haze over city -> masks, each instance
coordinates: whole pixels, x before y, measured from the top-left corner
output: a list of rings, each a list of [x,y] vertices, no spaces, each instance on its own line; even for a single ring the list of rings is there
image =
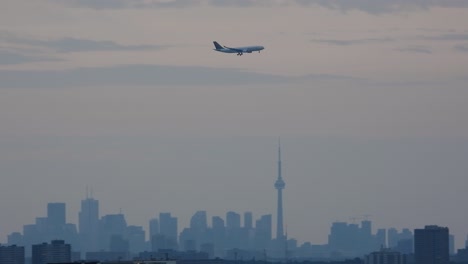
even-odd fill
[[[414,0],[342,0],[241,0],[114,0],[7,0],[0,3],[0,208],[1,216],[0,243],[4,243],[8,234],[46,214],[45,207],[50,201],[67,203],[67,222],[77,223],[81,200],[86,197],[86,185],[93,189],[93,196],[100,201],[100,215],[124,212],[128,223],[148,227],[148,220],[163,212],[170,212],[179,219],[181,227],[188,226],[188,220],[197,210],[206,210],[209,215],[225,215],[227,211],[253,212],[255,217],[276,213],[277,146],[281,136],[284,181],[287,185],[283,191],[284,221],[288,234],[301,242],[326,243],[331,223],[369,216],[376,228],[421,228],[429,224],[449,227],[458,248],[463,247],[468,231],[466,223],[468,134],[468,25],[468,2],[455,0],[418,1]],[[241,56],[213,52],[213,40],[228,46],[262,45],[266,50]]]

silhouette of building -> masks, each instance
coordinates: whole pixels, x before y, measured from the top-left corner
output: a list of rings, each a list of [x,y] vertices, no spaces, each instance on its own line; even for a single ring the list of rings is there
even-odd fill
[[[81,209],[79,213],[79,227],[80,247],[82,252],[88,252],[97,251],[99,248],[99,235],[98,237],[99,229],[99,201],[92,198],[88,197],[86,199],[81,201]]]
[[[248,229],[252,229],[253,227],[253,217],[252,212],[245,212],[244,215],[244,228]]]
[[[111,245],[111,239],[114,239],[113,245],[122,245],[118,243],[119,239],[123,239],[126,231],[127,225],[125,218],[123,214],[109,214],[111,215],[106,215],[101,218],[99,222],[99,250],[109,251],[110,249],[112,252]],[[115,251],[120,251],[119,249]]]
[[[65,203],[48,203],[47,208],[47,216],[49,225],[56,227],[62,226],[65,225],[66,221],[66,207]]]
[[[71,245],[66,243],[62,240],[52,240],[50,244],[46,243],[38,244],[32,246],[32,264],[60,263],[69,262],[71,261]]]
[[[449,229],[446,227],[441,227],[434,225],[429,225],[422,229],[414,229],[414,240],[415,260],[416,264],[449,264]]]
[[[131,225],[126,228],[125,237],[128,241],[129,245],[129,251],[132,253],[138,253],[144,251],[148,249],[146,243],[145,238],[146,236],[142,226],[137,226]]]
[[[400,240],[412,240],[413,238],[413,233],[407,228],[402,229],[402,230],[400,233],[397,229],[393,228],[389,228],[391,229],[388,229],[388,247],[391,248],[395,248],[397,247]]]
[[[230,211],[226,213],[226,244],[225,244],[227,249],[239,248],[242,246],[240,237],[241,231],[241,219],[240,214],[237,213],[232,211]]]
[[[391,249],[382,248],[380,251],[370,253],[370,254],[365,257],[365,264],[406,264],[407,260],[406,255],[401,254],[401,253],[396,251],[392,251]]]
[[[212,219],[212,229],[214,248],[214,255],[218,257],[224,257],[226,231],[225,230],[225,223],[223,219],[221,217],[217,216],[213,216]]]
[[[254,246],[256,250],[264,251],[266,249],[270,247],[270,245],[272,238],[272,215],[268,214],[270,215],[263,215],[260,219],[256,220],[255,230],[254,241]]]
[[[7,241],[9,245],[23,245],[23,235],[19,232],[13,232],[7,236]]]
[[[283,240],[285,239],[284,235],[283,226],[283,208],[282,191],[285,187],[285,183],[283,179],[282,178],[281,155],[281,146],[279,142],[278,149],[278,161],[277,165],[278,167],[277,169],[278,177],[274,185],[274,186],[277,191],[277,220],[276,239],[279,240]]]
[[[12,245],[8,246],[4,246],[0,245],[0,263],[3,264],[24,264],[25,262],[25,248],[21,246]]]
[[[178,245],[178,229],[177,218],[171,216],[171,213],[159,213],[160,234],[165,241],[164,246],[165,244],[165,249],[177,249]]]
[[[149,221],[149,236],[150,238],[155,235],[159,234],[159,222],[157,218],[154,218]]]
[[[285,187],[285,183],[282,177],[282,173],[281,146],[279,141],[278,143],[278,150],[277,173],[277,179],[275,182],[274,186],[277,191],[277,207],[276,238],[272,242],[271,246],[272,252],[272,256],[276,258],[285,259],[287,258],[287,240],[286,236],[284,232],[283,213],[283,203],[282,192]]]

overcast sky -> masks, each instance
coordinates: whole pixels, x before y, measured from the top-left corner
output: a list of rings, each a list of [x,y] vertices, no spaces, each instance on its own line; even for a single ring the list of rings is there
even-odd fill
[[[468,233],[466,202],[468,198],[468,88],[468,1],[462,0],[102,0],[1,0],[0,7],[0,242],[6,242],[6,235],[34,222],[34,217],[46,215],[46,202],[67,202],[67,221],[76,223],[80,200],[85,197],[85,185],[92,186],[95,198],[100,200],[101,215],[123,211],[129,224],[148,226],[148,220],[163,210],[179,217],[179,228],[185,227],[195,210],[207,210],[208,214],[225,216],[226,211],[253,211],[255,220],[263,214],[276,214],[276,193],[273,187],[276,177],[277,141],[280,136],[283,148],[284,212],[289,237],[318,244],[326,243],[331,222],[370,214],[375,228],[419,228],[429,224],[447,226],[456,237],[457,247],[461,247]],[[266,50],[242,56],[213,52],[213,39],[227,46],[264,45]]]

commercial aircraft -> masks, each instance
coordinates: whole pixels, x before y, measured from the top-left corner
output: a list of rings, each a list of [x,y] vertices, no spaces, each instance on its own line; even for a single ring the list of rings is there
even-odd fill
[[[214,41],[213,41],[215,48],[214,50],[219,52],[230,53],[237,53],[238,56],[242,56],[244,52],[245,53],[252,53],[253,51],[257,51],[259,52],[265,48],[262,46],[254,46],[238,47],[232,48],[225,46],[220,45],[218,42]]]

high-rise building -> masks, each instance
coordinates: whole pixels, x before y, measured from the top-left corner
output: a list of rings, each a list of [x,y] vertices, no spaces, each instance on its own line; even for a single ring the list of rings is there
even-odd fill
[[[11,245],[24,245],[23,236],[20,232],[14,232],[10,234],[9,234],[7,238],[8,244]]]
[[[370,253],[369,255],[365,256],[365,264],[406,264],[407,262],[406,255],[404,255],[399,252],[388,249],[383,248],[379,251]]]
[[[285,239],[284,235],[283,226],[283,210],[282,195],[282,191],[285,187],[285,183],[283,179],[282,178],[281,155],[281,146],[279,142],[278,149],[278,165],[277,163],[278,168],[277,169],[278,177],[274,185],[274,186],[277,191],[277,222],[276,239],[279,240],[283,240]]]
[[[255,230],[254,245],[255,249],[260,250],[265,250],[269,245],[271,241],[272,237],[272,215],[263,215],[260,219],[256,220]]]
[[[414,229],[414,240],[415,262],[417,264],[449,264],[449,229],[446,227],[441,227],[434,225],[429,225],[422,229]]]
[[[83,253],[88,252],[99,251],[98,235],[99,229],[99,201],[89,197],[81,201],[81,210],[79,213],[79,233],[81,249]]]
[[[241,221],[240,214],[237,213],[232,211],[230,211],[226,213],[226,228],[229,229],[239,229],[241,226]]]
[[[159,234],[159,222],[157,218],[154,218],[150,220],[149,225],[149,236],[151,240],[152,236]]]
[[[105,215],[100,219],[99,224],[99,250],[110,250],[111,242],[112,237],[117,237],[124,238],[127,227],[127,223],[123,214],[119,213],[120,214],[115,214]]]
[[[190,224],[190,228],[195,230],[198,231],[206,231],[207,227],[207,216],[206,211],[198,211],[191,217]]]
[[[46,243],[38,244],[32,246],[32,264],[62,263],[69,262],[71,261],[71,248],[70,244],[65,244],[64,240],[53,240],[50,244]]]
[[[253,219],[252,212],[245,212],[244,215],[244,228],[249,229],[251,229],[253,226]]]
[[[3,264],[24,264],[25,262],[25,248],[22,246],[10,245],[12,246],[4,246],[0,245],[0,263]]]
[[[177,249],[178,233],[177,217],[171,217],[171,213],[160,213],[159,215],[160,227],[160,233],[166,240],[166,249]]]
[[[66,207],[65,203],[48,203],[47,208],[47,218],[48,224],[54,227],[60,227],[66,224]]]
[[[226,234],[225,229],[225,223],[223,219],[221,217],[217,216],[213,216],[212,219],[212,226],[213,238],[215,255],[218,257],[223,257],[225,252],[224,253],[225,247],[225,238]]]
[[[237,213],[232,211],[228,211],[226,215],[226,245],[227,249],[240,248],[241,248],[241,219],[240,214]]]

